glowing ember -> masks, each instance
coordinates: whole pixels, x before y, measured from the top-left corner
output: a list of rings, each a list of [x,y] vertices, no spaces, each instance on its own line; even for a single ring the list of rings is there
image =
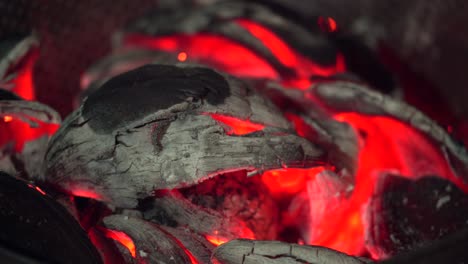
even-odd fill
[[[29,187],[36,190],[37,191],[43,195],[46,195],[46,192],[41,189],[40,187],[32,185],[33,184],[28,184],[28,188]]]
[[[222,36],[205,33],[201,33],[196,35],[175,35],[171,36],[154,38],[141,35],[127,35],[124,40],[127,47],[141,47],[171,52],[176,52],[183,49],[186,54],[190,54],[192,60],[207,64],[220,70],[225,71],[236,76],[260,78],[279,79],[278,73],[270,66],[266,60],[257,55],[252,51],[233,41]]]
[[[14,87],[13,87],[12,91],[18,95],[22,98],[28,100],[35,100],[35,94],[33,78],[33,68],[38,57],[38,52],[33,52],[29,54],[28,53],[27,57],[20,67],[20,70],[14,73],[16,74],[15,78],[11,81]]]
[[[3,117],[3,121],[6,123],[10,122],[14,119],[12,118],[14,117],[7,115]]]
[[[187,53],[183,52],[180,52],[177,57],[177,59],[181,62],[182,62],[186,61],[187,57]]]
[[[324,17],[320,16],[317,21],[318,24],[321,29],[325,32],[329,32],[331,33],[337,31],[338,26],[337,25],[336,21],[331,17]]]
[[[72,195],[80,197],[88,198],[98,200],[102,200],[102,197],[101,197],[96,193],[90,190],[78,189],[73,189],[70,191]]]
[[[211,243],[216,246],[222,245],[223,244],[229,241],[228,239],[217,236],[217,235],[206,235],[205,238]],[[215,231],[215,234],[218,232],[216,231]]]
[[[133,258],[137,257],[136,256],[136,248],[133,241],[126,233],[119,231],[107,229],[104,229],[105,236],[115,241],[116,241],[126,248],[127,248]]]
[[[60,125],[56,124],[46,123],[32,117],[24,117],[9,115],[4,115],[3,118],[3,124],[0,123],[0,147],[10,142],[14,142],[14,148],[15,152],[19,153],[23,151],[24,146],[28,141],[32,141],[37,139],[43,136],[52,136],[56,132]],[[25,118],[30,119],[30,121],[38,125],[34,127],[22,119]]]
[[[296,194],[302,190],[308,181],[313,180],[317,174],[324,170],[324,167],[317,167],[309,169],[304,169],[290,168],[286,169],[272,170],[265,172],[262,176],[262,180],[269,190],[273,195],[289,195]]]
[[[207,115],[211,116],[213,119],[224,124],[224,125],[228,126],[226,133],[230,135],[244,135],[263,130],[265,126],[261,124],[251,122],[251,121],[246,120],[242,120],[238,118],[233,117],[224,115],[207,113]]]
[[[291,67],[295,67],[298,63],[296,55],[292,49],[282,40],[272,32],[266,28],[252,21],[245,19],[238,19],[237,23],[245,28],[250,31],[252,35],[261,40],[280,61],[285,65]]]

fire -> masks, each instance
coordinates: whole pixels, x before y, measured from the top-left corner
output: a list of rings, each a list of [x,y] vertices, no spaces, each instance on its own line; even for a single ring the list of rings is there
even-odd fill
[[[286,169],[270,170],[262,174],[262,180],[269,190],[273,195],[289,195],[296,194],[302,190],[308,181],[313,180],[317,174],[324,170],[324,167],[320,166],[321,167],[317,167],[309,169],[304,169],[290,168]]]
[[[265,126],[261,124],[255,123],[252,122],[248,120],[244,120],[230,116],[218,114],[207,113],[207,115],[211,116],[213,119],[227,126],[228,126],[228,128],[226,132],[228,135],[244,135],[263,130]]]
[[[187,54],[190,54],[192,60],[207,64],[220,70],[225,71],[233,75],[243,77],[279,79],[279,75],[275,69],[265,60],[247,48],[227,38],[217,35],[206,33],[201,33],[194,35],[183,35],[183,34],[154,38],[141,35],[127,35],[124,41],[127,47],[141,47],[169,52],[176,52],[182,50]]]
[[[210,235],[206,235],[205,238],[211,243],[216,246],[217,246],[221,245],[229,241],[228,239],[224,238],[214,235],[215,236]]]
[[[105,236],[119,243],[126,248],[130,253],[133,258],[137,257],[136,256],[136,249],[135,245],[133,241],[126,233],[119,231],[108,229],[104,229],[105,233],[104,231]]]

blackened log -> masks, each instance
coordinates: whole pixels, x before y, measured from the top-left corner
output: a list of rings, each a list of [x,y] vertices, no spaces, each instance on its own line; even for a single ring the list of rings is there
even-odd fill
[[[99,254],[89,240],[86,234],[81,228],[79,224],[66,210],[47,195],[40,193],[34,188],[28,187],[27,184],[0,171],[0,195],[3,199],[0,199],[0,240],[1,248],[6,248],[28,258],[35,259],[49,263],[102,263]]]

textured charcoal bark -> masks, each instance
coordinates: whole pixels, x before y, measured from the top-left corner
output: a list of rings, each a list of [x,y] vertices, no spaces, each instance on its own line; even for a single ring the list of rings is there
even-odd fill
[[[138,198],[145,198],[158,189],[168,189],[191,185],[225,172],[244,170],[256,170],[260,171],[288,166],[309,167],[318,165],[324,152],[316,146],[295,134],[277,109],[266,99],[255,93],[252,89],[236,79],[218,74],[208,69],[157,65],[150,65],[113,78],[86,100],[82,107],[69,116],[52,140],[47,151],[45,174],[49,182],[72,193],[87,191],[93,193],[93,197],[121,207],[136,207]],[[241,136],[228,135],[224,125],[212,119],[208,113],[222,114],[265,125],[262,131]],[[159,98],[161,90],[164,99]]]
[[[28,35],[24,36],[16,36],[9,38],[3,39],[0,43],[0,86],[6,88],[4,82],[8,81],[12,78],[14,78],[14,71],[12,71],[16,65],[18,65],[25,56],[34,48],[38,46],[38,39],[33,35]]]
[[[0,147],[0,169],[11,174],[18,174],[23,177],[28,178],[38,178],[40,177],[45,154],[50,137],[46,131],[41,137],[24,142],[23,148],[18,153],[14,148],[15,142],[10,142]],[[47,129],[46,126],[59,126],[61,119],[57,112],[45,105],[35,102],[19,100],[0,100],[0,117],[8,116],[16,120],[15,122],[22,122],[28,125],[30,130],[39,129]],[[22,133],[27,134],[28,131],[9,131],[7,123],[1,125],[5,127],[2,137],[14,138]],[[14,140],[25,140],[25,138],[18,137]]]
[[[363,85],[349,82],[334,82],[330,83],[322,83],[314,86],[307,92],[307,96],[313,100],[321,102],[325,106],[336,112],[355,112],[361,114],[373,116],[387,116],[403,122],[409,125],[433,141],[436,146],[439,147],[448,160],[454,172],[455,176],[462,178],[464,182],[468,182],[468,155],[467,151],[463,145],[457,142],[440,126],[424,114],[415,108],[400,101],[374,91],[370,90]]]
[[[435,177],[427,177],[414,181],[409,180],[396,175],[388,174],[380,174],[373,197],[369,203],[366,215],[367,226],[366,233],[367,246],[374,257],[381,259],[386,258],[421,247],[467,227],[468,215],[465,209],[468,205],[468,196],[449,181]]]
[[[305,246],[275,241],[236,240],[234,240],[217,247],[212,258],[213,263],[228,264],[259,264],[263,263],[292,264],[296,263],[323,264],[341,263],[344,264],[361,264],[366,263],[365,261],[327,248],[311,246]]]
[[[98,253],[76,220],[59,204],[47,195],[38,192],[35,188],[29,187],[26,183],[16,179],[7,174],[0,172],[0,212],[0,257],[6,262],[5,249],[14,252],[19,256],[9,263],[22,263],[20,256],[33,259],[41,263],[102,263]]]
[[[141,219],[120,215],[112,215],[103,219],[104,226],[109,229],[121,231],[128,235],[132,240],[135,246],[135,258],[129,257],[126,259],[132,259],[132,263],[153,263],[157,264],[170,263],[191,263],[190,257],[184,249],[182,244],[174,237],[156,225]],[[122,254],[129,256],[130,253],[126,247],[118,246]]]
[[[209,208],[203,208],[191,203],[179,194],[175,193],[171,193],[159,198],[150,198],[143,206],[143,218],[162,226],[166,226],[174,228],[181,227],[185,227],[193,231],[198,234],[205,235],[216,235],[226,240],[230,240],[240,236],[245,237],[248,229],[245,223],[238,217],[233,216],[229,217],[223,213]]]

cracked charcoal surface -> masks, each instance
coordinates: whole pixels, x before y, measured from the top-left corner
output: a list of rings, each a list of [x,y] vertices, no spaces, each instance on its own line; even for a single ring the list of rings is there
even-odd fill
[[[67,118],[49,144],[46,169],[47,181],[69,192],[74,193],[85,191],[94,195],[96,199],[106,201],[122,207],[133,207],[137,205],[137,200],[149,196],[155,190],[189,186],[227,171],[244,170],[265,170],[287,166],[300,167],[316,166],[325,152],[313,144],[295,134],[288,123],[270,101],[254,92],[250,86],[234,78],[201,68],[155,65],[131,71],[130,77],[140,78],[143,87],[138,95],[128,96],[136,93],[131,79],[127,73],[112,79],[88,99],[83,106]],[[265,125],[264,130],[242,136],[228,136],[224,126],[205,113],[222,114]],[[148,104],[146,108],[126,119],[116,114],[113,108],[140,109],[143,105],[134,98],[146,97],[150,98],[175,86],[179,89],[163,96],[166,100],[159,105]],[[120,97],[115,102],[104,96],[115,91]],[[152,71],[157,69],[161,71],[151,81]],[[155,88],[158,92],[151,91],[150,87]],[[167,72],[172,78],[164,77]],[[143,75],[137,74],[142,69]],[[163,110],[162,106],[170,107]],[[108,118],[107,122],[99,123]]]
[[[181,68],[173,66],[153,65],[147,65],[128,72],[111,79],[95,92],[89,95],[83,106],[83,118],[90,119],[89,126],[98,133],[110,133],[120,126],[139,119],[159,110],[165,109],[185,101],[192,97],[194,101],[205,100],[210,104],[215,105],[223,103],[225,98],[229,96],[229,89],[228,84],[222,76],[207,68]]]
[[[356,258],[327,248],[311,246],[304,246],[276,241],[233,240],[218,247],[213,254],[212,260],[218,261],[223,264],[254,264],[271,263],[284,264],[282,263],[295,264],[303,263],[310,264],[331,264],[335,263],[348,264],[361,264],[366,263]]]

